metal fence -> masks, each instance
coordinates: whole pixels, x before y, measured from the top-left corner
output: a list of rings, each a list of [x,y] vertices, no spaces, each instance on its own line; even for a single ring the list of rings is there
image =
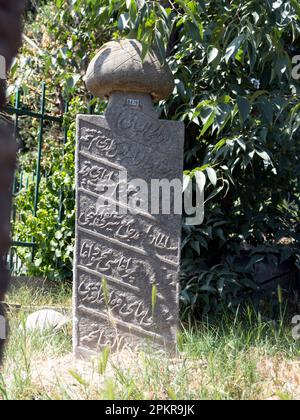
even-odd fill
[[[36,167],[34,173],[30,174],[24,170],[21,163],[17,168],[13,185],[13,195],[15,199],[22,192],[28,188],[30,182],[34,182],[34,197],[30,211],[33,216],[37,217],[39,206],[41,179],[47,175],[43,173],[41,163],[42,161],[45,129],[49,129],[49,124],[57,124],[61,134],[61,143],[62,155],[64,152],[64,147],[67,140],[67,134],[68,128],[64,122],[64,115],[50,115],[47,111],[46,86],[44,82],[41,87],[40,98],[40,111],[35,111],[27,107],[22,104],[22,94],[20,90],[17,90],[15,96],[15,102],[14,106],[7,106],[4,111],[14,117],[15,132],[17,139],[19,136],[20,122],[24,123],[23,119],[31,118],[31,122],[35,120],[34,131],[36,132],[34,135],[34,150],[36,153]],[[8,260],[11,271],[13,275],[19,275],[22,269],[20,260],[17,251],[18,248],[27,248],[33,262],[37,245],[34,237],[22,238],[18,238],[15,232],[14,226],[19,217],[17,205],[14,202],[12,213],[12,245]],[[63,217],[63,190],[58,191],[59,197],[58,220],[62,223]],[[68,107],[66,103],[66,112]]]

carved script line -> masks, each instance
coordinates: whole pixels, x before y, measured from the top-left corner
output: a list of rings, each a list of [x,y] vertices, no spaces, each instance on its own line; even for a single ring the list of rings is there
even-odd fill
[[[127,248],[125,249],[131,250],[139,254],[144,256],[149,257],[146,251],[144,251],[141,249],[121,242],[115,239],[107,237],[106,236],[83,228],[79,226],[78,225],[77,229],[82,232],[88,235],[90,235],[98,239],[101,239],[114,244],[122,248]],[[155,257],[164,263],[175,267],[178,268],[178,263],[167,259],[158,255],[155,255]]]
[[[112,319],[113,317],[113,323],[117,325],[121,326],[129,330],[129,332],[134,331],[138,332],[151,338],[154,340],[159,340],[164,342],[165,341],[163,337],[163,336],[157,334],[146,330],[138,326],[124,322],[111,316]],[[87,308],[81,305],[78,308],[78,310],[82,311],[84,314],[93,316],[99,318],[106,321],[110,321],[110,320],[109,316],[105,315],[105,314],[93,309]]]
[[[81,187],[79,189],[78,187],[78,192],[81,192],[87,195],[93,196],[95,198],[99,199],[99,197],[105,197],[105,200],[114,204],[121,207],[133,212],[133,214],[139,216],[143,216],[153,221],[157,222],[157,219],[152,215],[148,213],[142,211],[138,209],[134,209],[127,205],[117,201],[109,197],[104,196],[85,189],[86,188]]]
[[[84,233],[96,237],[94,238],[105,240],[116,245],[120,247],[123,247],[129,250],[135,251],[135,252],[144,256],[147,256],[147,253],[141,249],[127,244],[123,243],[116,239],[108,237],[99,233],[94,232],[78,226],[78,230]]]
[[[81,155],[87,159],[90,159],[98,163],[112,167],[113,169],[117,169],[119,171],[125,171],[126,169],[126,168],[120,165],[115,164],[104,158],[97,157],[88,153],[87,153],[83,151],[79,151],[80,155]]]
[[[110,282],[115,284],[132,290],[133,291],[138,292],[141,290],[137,287],[132,285],[116,279],[112,277],[105,274],[102,275],[102,276]],[[78,264],[77,269],[92,275],[96,277],[97,278],[101,277],[101,275],[99,272],[95,271],[80,265],[79,266]]]
[[[98,356],[100,352],[91,349],[87,347],[84,347],[84,344],[80,343],[82,344],[76,347],[76,353],[81,356],[86,357],[91,357]],[[121,335],[117,343],[117,348],[116,346],[117,351],[121,349],[132,349],[133,347],[129,343],[124,346],[121,345],[124,343],[123,337]],[[139,339],[139,343],[134,345],[134,347],[134,349],[142,348],[143,344],[141,339]],[[137,338],[135,337],[134,337],[132,338]],[[104,347],[103,345],[102,348]]]

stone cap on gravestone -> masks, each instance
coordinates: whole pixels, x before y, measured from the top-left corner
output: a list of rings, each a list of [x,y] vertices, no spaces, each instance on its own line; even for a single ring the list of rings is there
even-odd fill
[[[142,45],[139,41],[131,39],[123,39],[125,40],[112,41],[105,44],[99,51],[89,65],[86,76],[86,84],[89,91],[94,95],[102,99],[107,98],[114,92],[125,92],[146,93],[151,95],[152,99],[156,101],[168,98],[174,89],[174,79],[171,71],[167,64],[152,50],[148,52],[144,60],[142,60]]]

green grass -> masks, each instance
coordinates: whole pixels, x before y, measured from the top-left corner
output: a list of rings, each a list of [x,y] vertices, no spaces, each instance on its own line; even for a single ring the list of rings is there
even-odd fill
[[[50,288],[50,287],[44,289],[40,287],[31,288],[26,285],[18,287],[12,287],[6,299],[8,303],[15,304],[20,304],[24,307],[45,306],[51,306],[60,308],[63,307],[71,307],[72,303],[72,295],[71,286],[65,285],[58,285]]]
[[[176,358],[171,358],[164,354],[122,352],[118,355],[110,354],[108,349],[96,360],[89,363],[76,363],[72,360],[71,351],[72,343],[71,326],[59,333],[49,331],[45,333],[27,333],[24,327],[30,306],[44,306],[71,307],[70,290],[63,288],[53,291],[30,290],[27,286],[11,291],[8,302],[21,304],[21,309],[12,311],[10,315],[10,337],[6,350],[5,362],[0,378],[0,399],[18,400],[25,399],[186,399],[300,399],[300,343],[293,340],[290,325],[282,322],[277,325],[272,322],[263,321],[250,310],[245,314],[235,318],[227,315],[221,316],[217,319],[199,323],[189,322],[182,326],[178,341],[180,352]]]

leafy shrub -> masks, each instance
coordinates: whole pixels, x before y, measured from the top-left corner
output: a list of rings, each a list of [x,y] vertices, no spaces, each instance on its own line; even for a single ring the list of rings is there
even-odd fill
[[[192,310],[207,313],[223,305],[234,308],[256,287],[255,272],[250,268],[241,273],[237,264],[228,262],[227,255],[239,256],[245,246],[256,247],[266,244],[276,250],[278,266],[288,255],[297,268],[300,235],[299,220],[300,145],[299,138],[299,82],[292,77],[293,57],[299,55],[300,9],[297,0],[195,1],[147,2],[143,0],[79,0],[67,1],[69,9],[59,0],[46,4],[28,26],[27,33],[32,42],[25,44],[23,54],[16,65],[15,71],[20,77],[16,82],[25,88],[45,77],[52,82],[52,97],[58,102],[63,90],[57,86],[65,86],[63,93],[73,98],[71,112],[73,116],[82,108],[87,98],[82,79],[91,54],[108,39],[119,35],[138,38],[143,44],[145,53],[152,44],[166,55],[176,80],[176,86],[172,97],[157,106],[162,118],[181,120],[186,122],[185,173],[192,178],[199,171],[210,169],[206,190],[206,217],[202,226],[183,226],[182,273],[182,301]],[[39,230],[38,236],[46,235],[53,244],[40,251],[38,272],[50,273],[54,269],[55,253],[71,244],[73,216],[71,202],[61,239],[55,238],[56,225],[52,219],[47,220],[48,227],[39,221],[33,221],[32,230]],[[46,212],[51,214],[51,193],[53,186],[49,185],[45,191],[40,217],[46,219]],[[56,275],[65,270],[65,261],[71,269],[71,255],[62,258]],[[71,182],[73,167],[72,162],[65,171]],[[73,134],[71,126],[69,145],[72,149]],[[33,45],[43,45],[38,55]],[[288,246],[278,246],[283,240]],[[28,91],[29,101],[32,94]]]

